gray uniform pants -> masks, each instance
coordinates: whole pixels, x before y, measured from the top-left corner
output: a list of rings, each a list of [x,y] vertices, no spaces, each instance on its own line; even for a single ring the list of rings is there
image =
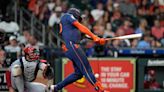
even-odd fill
[[[43,83],[31,82],[26,82],[24,81],[22,76],[19,76],[15,77],[11,76],[11,80],[12,86],[14,89],[18,90],[18,92],[46,92],[46,85],[42,84]]]

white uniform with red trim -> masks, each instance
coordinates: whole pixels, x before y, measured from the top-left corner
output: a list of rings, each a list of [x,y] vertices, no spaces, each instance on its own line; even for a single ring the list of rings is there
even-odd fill
[[[42,70],[43,72],[44,68],[45,70],[46,64],[39,61],[40,60],[32,61],[28,61],[24,58],[26,57],[22,57],[22,58],[17,60],[14,62],[13,63],[10,68],[11,74],[11,83],[13,88],[19,92],[45,92],[46,90],[46,85],[39,83],[33,82],[31,81],[35,80],[37,74],[37,70]],[[23,64],[23,68],[22,65],[22,64]],[[22,62],[24,63],[20,63]]]

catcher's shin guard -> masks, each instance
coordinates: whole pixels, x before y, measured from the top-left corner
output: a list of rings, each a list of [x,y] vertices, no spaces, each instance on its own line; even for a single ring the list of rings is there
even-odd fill
[[[95,85],[95,90],[98,92],[111,92],[106,90],[105,90],[103,86],[102,86],[100,82],[96,82]]]

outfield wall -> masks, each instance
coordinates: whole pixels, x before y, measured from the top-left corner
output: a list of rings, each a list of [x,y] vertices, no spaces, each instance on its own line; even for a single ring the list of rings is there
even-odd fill
[[[89,59],[89,60],[93,70],[94,75],[98,78],[96,79],[101,81],[106,90],[111,90],[111,92],[135,92],[135,70],[136,72],[135,63],[136,59],[132,58],[117,58],[119,59],[113,58],[93,58]],[[66,87],[64,90],[66,91],[64,92],[93,92],[95,91],[93,86],[87,81],[85,77],[83,77],[83,78]],[[74,71],[71,61],[67,59],[63,59],[63,79]]]
[[[111,90],[111,92],[164,92],[164,59],[162,58],[115,58],[89,58],[90,63],[93,69],[93,73],[95,74],[96,78],[102,82],[103,86],[105,86],[106,89]],[[54,66],[54,70],[55,74],[54,83],[58,83],[59,82],[74,71],[72,64],[72,63],[69,59],[63,58],[58,58],[53,61],[52,66]],[[84,76],[83,78],[64,88],[61,92],[96,92],[92,89],[94,89],[87,80],[86,80]],[[156,81],[160,86],[162,88],[156,89],[144,89],[144,81],[148,79],[146,77],[148,70],[153,69],[155,72],[155,77]],[[7,92],[8,90],[7,85],[6,87],[5,71],[8,69],[3,68],[1,69],[0,70],[0,92]],[[41,80],[37,79],[37,81],[42,81],[43,83],[43,79],[41,77],[41,73],[38,75]],[[46,84],[47,80],[46,79],[44,84]]]
[[[112,92],[164,92],[163,88],[157,89],[144,89],[144,83],[146,74],[148,69],[152,69],[156,71],[156,76],[155,76],[157,83],[159,83],[161,87],[164,87],[164,72],[163,74],[164,68],[164,59],[158,58],[153,59],[151,58],[89,58],[90,62],[93,69],[94,75],[95,73],[97,77],[98,75],[98,80],[100,80],[102,82],[106,89],[110,89],[111,91]],[[56,80],[56,83],[60,81],[73,72],[74,71],[70,60],[64,58],[64,59],[59,60],[55,63],[58,63],[57,67],[61,67],[60,69],[56,70],[56,73],[58,76]],[[63,91],[64,92],[94,92],[92,87],[84,77],[83,79],[79,80],[72,84],[66,87]]]

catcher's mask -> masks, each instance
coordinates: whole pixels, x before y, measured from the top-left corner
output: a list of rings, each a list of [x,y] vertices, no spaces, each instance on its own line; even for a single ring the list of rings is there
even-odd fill
[[[39,50],[35,49],[37,48],[31,47],[26,47],[24,50],[25,56],[28,56],[30,60],[30,61],[34,61],[39,59],[40,55]]]

